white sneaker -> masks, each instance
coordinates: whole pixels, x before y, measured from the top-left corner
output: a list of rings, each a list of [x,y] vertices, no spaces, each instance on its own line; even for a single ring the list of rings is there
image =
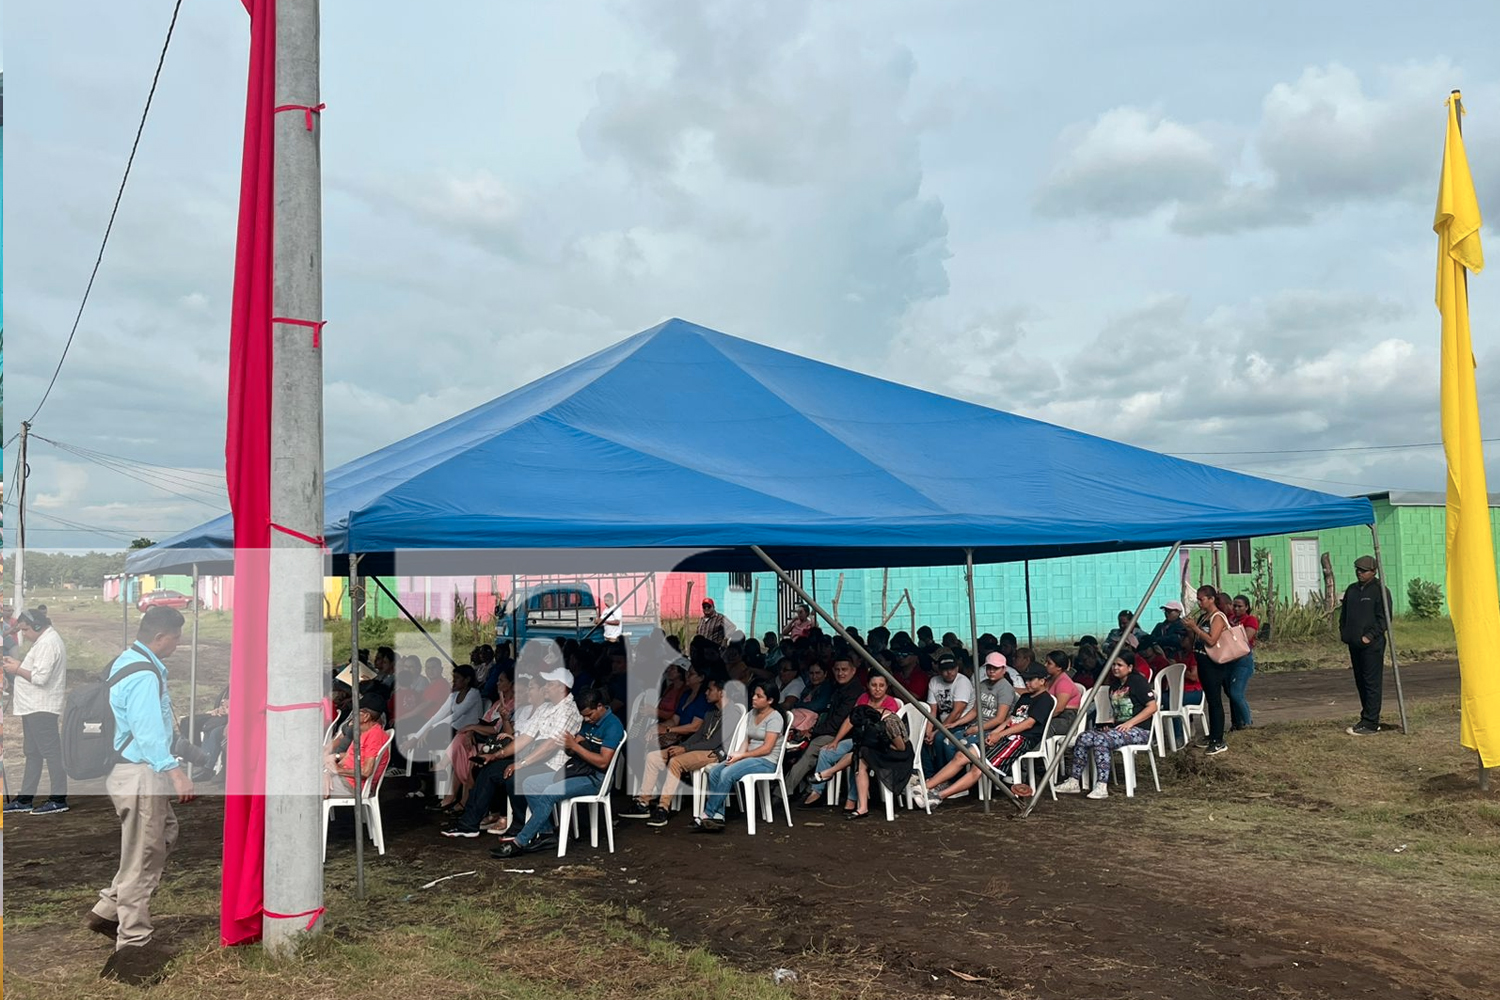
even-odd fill
[[[939,806],[945,801],[941,795],[936,790],[929,790],[924,793],[925,806],[930,809]]]
[[[1104,799],[1110,795],[1107,783],[1099,782],[1088,792],[1086,798],[1095,800]]]
[[[1055,785],[1054,790],[1060,794],[1079,794],[1082,790],[1080,780],[1071,777]]]

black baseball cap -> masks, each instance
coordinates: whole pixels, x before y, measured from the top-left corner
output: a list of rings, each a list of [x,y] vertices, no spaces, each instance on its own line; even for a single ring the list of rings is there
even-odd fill
[[[1021,673],[1022,680],[1027,680],[1040,679],[1045,680],[1048,676],[1046,669],[1038,663],[1032,663]]]
[[[947,669],[950,666],[954,666],[957,662],[955,654],[952,651],[946,650],[937,654],[935,659],[938,666],[939,670]]]

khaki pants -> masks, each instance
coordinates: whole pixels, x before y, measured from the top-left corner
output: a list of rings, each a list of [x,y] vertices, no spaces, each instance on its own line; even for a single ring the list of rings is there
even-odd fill
[[[179,828],[172,805],[173,793],[170,777],[154,772],[148,764],[120,763],[111,770],[106,781],[106,788],[121,823],[121,855],[119,869],[110,887],[101,891],[92,912],[107,920],[118,920],[119,926],[115,949],[145,945],[151,940],[152,928],[149,907],[150,897],[159,884],[169,855],[177,841]]]
[[[650,802],[661,779],[663,767],[671,775],[659,798],[658,804],[665,809],[670,807],[672,797],[678,794],[684,775],[701,769],[718,762],[718,756],[710,751],[689,751],[676,754],[668,761],[665,749],[647,753],[641,788],[641,801]]]

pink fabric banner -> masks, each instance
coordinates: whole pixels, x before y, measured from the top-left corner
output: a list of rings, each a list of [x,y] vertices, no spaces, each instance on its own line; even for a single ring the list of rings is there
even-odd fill
[[[275,66],[275,0],[243,0],[250,17],[251,37],[230,340],[225,477],[234,518],[236,600],[231,653],[231,715],[227,735],[226,762],[230,768],[225,801],[221,904],[221,942],[227,946],[256,942],[261,936],[263,907],[266,665],[270,504],[271,333],[273,185],[273,121]]]

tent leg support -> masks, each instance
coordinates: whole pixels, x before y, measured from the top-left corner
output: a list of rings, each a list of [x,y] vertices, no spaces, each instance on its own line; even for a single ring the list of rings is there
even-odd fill
[[[1369,526],[1372,537],[1373,553],[1376,561],[1377,573],[1385,596],[1386,608],[1386,640],[1391,668],[1393,672],[1396,690],[1401,728],[1404,735],[1409,733],[1408,721],[1401,678],[1392,629],[1393,609],[1387,580],[1383,570],[1380,544],[1377,527],[1372,522]]]
[[[1118,657],[1127,639],[1131,635],[1140,616],[1183,545],[1180,541],[1173,544],[1124,629],[1120,638],[1111,649],[1105,662],[1101,667],[1096,684],[1105,682],[1112,665]],[[1021,818],[1027,817],[1042,798],[1042,793],[1052,784],[1065,754],[1060,752],[1044,769],[1042,778],[1033,789],[1033,794],[1021,813]],[[1065,753],[1067,745],[1074,741],[1086,723],[1087,710],[1081,703],[1079,711],[1070,728],[1063,746]]]
[[[751,545],[750,549],[782,582],[795,593],[850,646],[869,668],[886,678],[889,686],[898,696],[914,706],[928,721],[934,730],[949,739],[962,755],[978,768],[982,777],[988,780],[1018,807],[1022,804],[1011,791],[1008,782],[973,748],[958,738],[931,711],[927,704],[916,698],[838,622],[798,583],[757,545]]]
[[[976,718],[977,732],[981,734],[981,743],[987,721],[982,701],[977,699],[983,669],[978,658],[977,612],[974,583],[973,549],[965,549],[965,577],[971,632],[971,652],[974,670],[973,682],[976,695]],[[990,798],[985,796],[983,806],[986,815],[990,810]]]

